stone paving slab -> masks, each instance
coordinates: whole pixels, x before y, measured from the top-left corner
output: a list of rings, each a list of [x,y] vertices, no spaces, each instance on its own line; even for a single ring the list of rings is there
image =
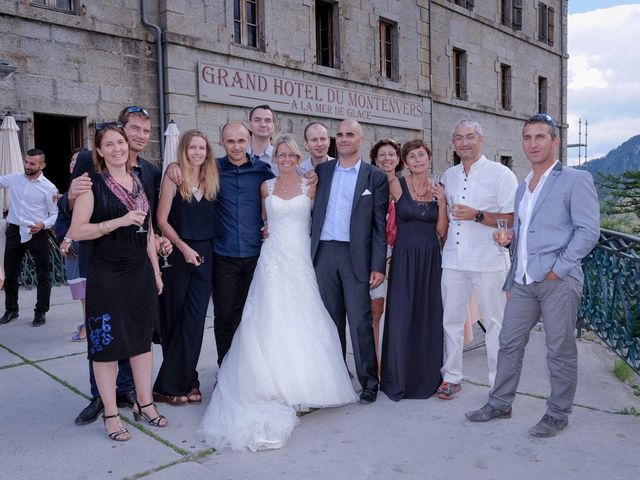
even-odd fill
[[[0,479],[119,479],[148,478],[156,480],[189,478],[194,480],[295,479],[483,479],[552,480],[631,479],[640,478],[640,464],[637,460],[637,440],[640,433],[640,417],[607,413],[631,407],[640,409],[640,399],[610,373],[616,356],[596,341],[579,341],[580,376],[577,403],[568,429],[552,440],[532,439],[526,432],[544,414],[548,385],[543,332],[533,331],[525,362],[520,394],[515,398],[513,418],[479,425],[465,421],[464,412],[483,406],[487,396],[485,354],[483,347],[466,353],[464,363],[467,380],[459,397],[449,402],[435,399],[392,402],[381,393],[374,405],[355,405],[313,412],[302,417],[287,445],[282,450],[253,453],[228,451],[212,452],[193,435],[213,390],[217,365],[211,318],[208,318],[199,367],[204,397],[203,404],[178,407],[159,406],[171,424],[165,429],[148,427],[149,434],[131,425],[132,441],[118,444],[108,439],[100,421],[78,428],[72,421],[88,400],[42,371],[46,371],[84,393],[89,392],[85,345],[68,341],[77,323],[79,305],[70,301],[66,287],[53,288],[53,300],[46,326],[35,329],[27,321],[0,326]],[[35,291],[21,291],[22,310],[29,313],[35,300]],[[1,345],[36,363],[5,367],[22,361]],[[161,351],[155,346],[154,371],[160,367]],[[133,423],[130,411],[119,410],[126,421]]]

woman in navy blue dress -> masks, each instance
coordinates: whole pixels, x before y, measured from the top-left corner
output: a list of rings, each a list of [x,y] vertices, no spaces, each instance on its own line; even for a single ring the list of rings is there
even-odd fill
[[[189,130],[182,135],[178,148],[178,164],[184,181],[178,186],[168,178],[163,179],[157,213],[157,223],[162,232],[176,247],[167,259],[170,267],[163,269],[165,291],[160,299],[160,332],[163,355],[163,361],[153,388],[155,400],[176,405],[187,403],[200,403],[202,399],[197,368],[204,331],[205,319],[212,287],[212,244],[214,233],[214,203],[219,187],[219,175],[210,142],[200,130]]]
[[[443,312],[440,286],[441,272],[441,255],[439,238],[446,235],[448,226],[445,196],[442,186],[434,184],[429,175],[431,164],[431,151],[423,140],[411,140],[402,146],[402,159],[411,174],[390,181],[390,192],[396,203],[397,234],[390,266],[386,315],[382,351],[381,389],[394,401],[406,398],[429,398],[440,386],[443,346],[442,316]]]

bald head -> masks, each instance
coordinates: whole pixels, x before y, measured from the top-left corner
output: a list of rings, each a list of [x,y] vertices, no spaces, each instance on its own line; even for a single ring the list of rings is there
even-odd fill
[[[352,119],[347,119],[339,123],[336,134],[336,146],[339,156],[340,161],[343,166],[352,165],[356,163],[360,157],[360,151],[364,141],[363,130],[360,124],[356,121]]]
[[[247,162],[247,150],[250,143],[250,133],[247,127],[242,122],[229,122],[222,127],[222,144],[231,163],[238,165]]]

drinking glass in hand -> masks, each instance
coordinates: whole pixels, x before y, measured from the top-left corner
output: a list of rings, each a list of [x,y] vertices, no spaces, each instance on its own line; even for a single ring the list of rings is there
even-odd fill
[[[165,245],[162,245],[160,251],[160,255],[163,259],[163,263],[161,266],[162,270],[168,268],[172,266],[168,261],[168,257],[169,255],[166,250],[164,246]]]
[[[138,195],[135,199],[135,206],[136,210],[144,211],[145,205],[145,200],[143,196],[142,195]],[[144,219],[143,221],[139,226],[138,230],[136,230],[136,233],[147,233],[147,231],[144,227]]]
[[[508,242],[509,238],[507,226],[507,219],[497,219],[497,231],[496,238],[499,243],[504,244]]]

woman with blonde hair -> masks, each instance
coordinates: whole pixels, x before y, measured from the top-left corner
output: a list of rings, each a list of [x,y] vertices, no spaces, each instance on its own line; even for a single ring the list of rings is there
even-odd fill
[[[302,159],[299,147],[291,136],[285,135],[277,140],[274,147],[279,176],[263,183],[261,187],[264,209],[264,219],[268,220],[269,234],[262,247],[239,326],[235,333],[231,347],[220,367],[217,384],[200,426],[199,435],[217,449],[225,448],[258,450],[279,448],[284,445],[299,420],[296,413],[314,408],[334,407],[357,401],[342,355],[337,329],[322,302],[310,253],[310,211],[316,189],[295,172]]]
[[[178,164],[184,181],[178,186],[167,177],[163,179],[157,213],[157,223],[164,236],[176,247],[163,263],[164,280],[166,288],[160,299],[160,332],[163,355],[163,361],[154,385],[154,397],[156,401],[179,405],[187,403],[201,403],[202,397],[199,386],[197,367],[204,331],[205,318],[212,287],[212,244],[214,233],[214,203],[219,187],[219,174],[210,142],[204,133],[198,130],[189,130],[182,135],[178,147]]]

